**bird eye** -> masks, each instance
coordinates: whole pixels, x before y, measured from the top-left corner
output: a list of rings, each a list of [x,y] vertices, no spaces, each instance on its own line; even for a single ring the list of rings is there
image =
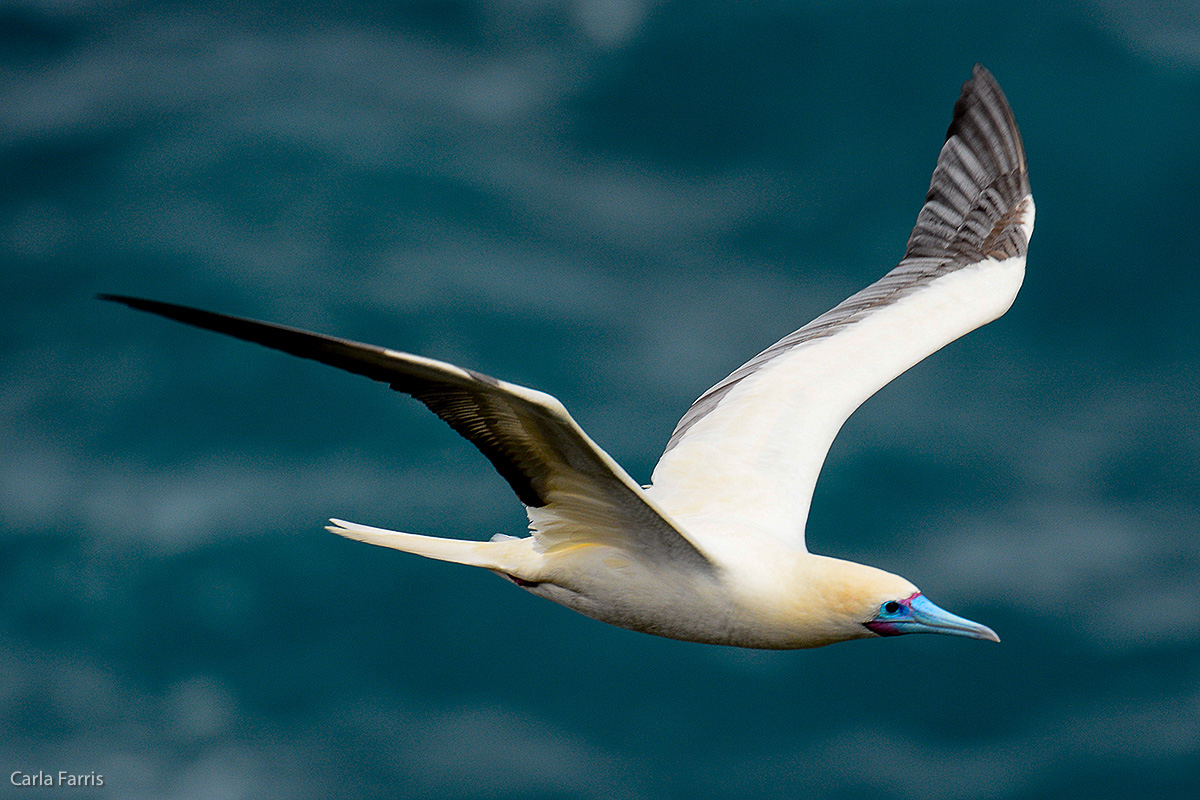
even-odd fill
[[[899,603],[894,601],[889,601],[883,605],[883,611],[888,614],[894,614],[898,612],[901,607]]]

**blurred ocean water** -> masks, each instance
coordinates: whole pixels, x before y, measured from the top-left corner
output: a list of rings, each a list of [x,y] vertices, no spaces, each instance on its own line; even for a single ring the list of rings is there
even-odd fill
[[[441,0],[363,4],[43,2],[0,2],[0,421],[0,773],[102,773],[103,787],[54,789],[70,797],[651,798],[1108,798],[1189,796],[1200,777],[1200,336],[1200,198],[1200,14],[1193,3],[691,3],[644,0]],[[907,574],[946,607],[997,628],[1002,645],[915,637],[792,653],[759,653],[665,641],[606,627],[521,593],[488,574],[344,541],[320,530],[328,515],[415,532],[478,538],[524,530],[523,511],[485,459],[417,404],[357,377],[96,302],[95,292],[125,292],[262,318],[438,357],[558,395],[592,437],[643,481],[689,402],[749,356],[885,272],[901,256],[960,86],[980,60],[1004,86],[1024,133],[1039,212],[1025,287],[1010,313],[918,366],[864,405],[836,442],[814,502],[809,546]]]

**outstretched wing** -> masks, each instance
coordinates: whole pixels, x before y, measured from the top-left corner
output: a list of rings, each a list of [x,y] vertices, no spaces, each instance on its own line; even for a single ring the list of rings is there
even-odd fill
[[[1023,281],[1026,251],[1035,216],[1024,151],[1013,113],[990,72],[977,64],[972,79],[964,84],[924,203],[900,264],[883,278],[763,351],[701,396],[680,420],[655,471],[650,495],[703,547],[712,538],[734,535],[768,535],[802,547],[811,494],[830,444],[847,418],[865,400],[904,371],[948,343],[1005,313]]]
[[[432,359],[281,326],[144,299],[102,294],[100,298],[313,360],[377,380],[419,400],[474,445],[492,462],[539,524],[539,538],[548,546],[584,541],[613,543],[635,552],[650,561],[680,568],[710,569],[709,562],[652,503],[625,471],[587,436],[555,397]]]

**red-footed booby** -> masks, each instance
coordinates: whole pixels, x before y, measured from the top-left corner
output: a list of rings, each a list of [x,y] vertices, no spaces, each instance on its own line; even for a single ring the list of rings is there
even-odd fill
[[[677,425],[647,487],[640,486],[581,429],[555,397],[432,359],[290,328],[149,300],[106,294],[101,298],[324,363],[383,382],[419,400],[480,450],[511,486],[528,511],[530,536],[497,535],[487,542],[435,538],[334,520],[328,530],[346,537],[433,558],[486,568],[537,595],[616,626],[682,640],[769,649],[809,648],[846,640],[913,633],[938,633],[999,641],[993,630],[940,609],[905,578],[872,567],[808,552],[804,536],[811,495],[827,450],[846,418],[873,393],[928,355],[1007,311],[1021,286],[1034,212],[1023,147],[1011,109],[992,75],[978,64],[957,102],[926,198],[900,264],[874,283],[760,353],[698,398]]]

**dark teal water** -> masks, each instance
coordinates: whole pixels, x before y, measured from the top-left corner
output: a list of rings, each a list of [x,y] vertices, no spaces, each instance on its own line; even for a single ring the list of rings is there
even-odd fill
[[[10,789],[12,796],[147,798],[1127,798],[1191,796],[1200,777],[1200,330],[1200,17],[1191,3],[690,3],[637,0],[427,1],[327,9],[323,3],[0,3],[0,529],[0,773],[100,773],[102,788]],[[934,637],[851,643],[811,652],[761,653],[670,642],[607,627],[522,593],[491,575],[342,540],[320,530],[328,515],[423,533],[479,538],[523,531],[523,511],[483,458],[416,403],[353,376],[94,301],[96,291],[137,294],[263,318],[430,355],[556,394],[600,444],[643,481],[690,400],[756,351],[882,274],[901,255],[961,83],[981,60],[1005,87],[1025,136],[1039,215],[1024,289],[1011,313],[901,377],[855,415],[835,445],[815,497],[809,545],[906,574],[946,607],[997,628],[1002,645]]]

